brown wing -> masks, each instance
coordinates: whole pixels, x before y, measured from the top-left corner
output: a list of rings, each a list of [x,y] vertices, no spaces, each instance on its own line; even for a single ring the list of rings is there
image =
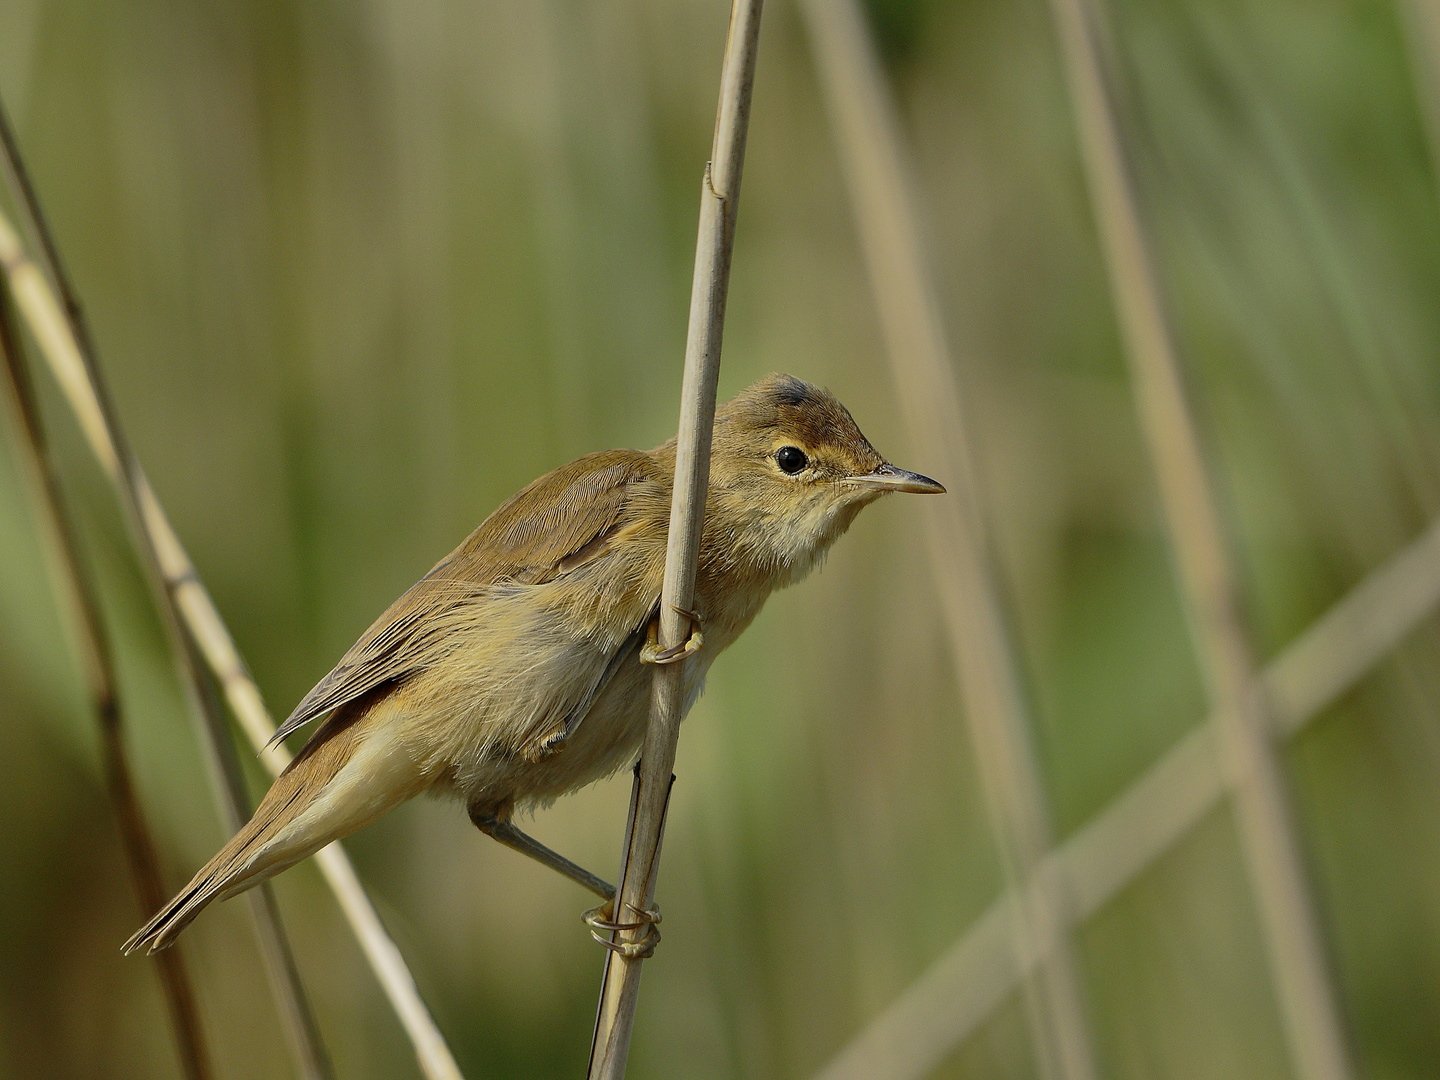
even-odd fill
[[[327,676],[310,691],[270,741],[278,742],[308,722],[386,683],[397,683],[420,669],[453,621],[445,617],[458,607],[478,600],[490,586],[507,582],[539,585],[604,553],[609,539],[625,522],[631,484],[656,477],[652,459],[641,451],[616,450],[587,455],[538,479],[502,505],[457,548],[386,610]]]

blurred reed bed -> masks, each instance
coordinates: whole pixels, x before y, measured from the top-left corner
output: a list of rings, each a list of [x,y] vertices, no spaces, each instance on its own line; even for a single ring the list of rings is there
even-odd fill
[[[194,8],[150,0],[127,6],[0,2],[0,81],[93,323],[135,447],[274,708],[287,709],[386,604],[505,496],[543,470],[590,448],[654,444],[672,432],[694,225],[694,168],[706,156],[725,13],[709,2]],[[1138,189],[1240,555],[1243,591],[1260,659],[1267,661],[1427,525],[1435,506],[1440,217],[1398,9],[1379,2],[1109,6]],[[920,539],[925,509],[895,504],[860,522],[821,575],[777,599],[719,667],[682,736],[661,887],[666,941],[647,974],[630,1075],[801,1076],[818,1071],[984,913],[1003,888]],[[1059,841],[1068,839],[1205,717],[1134,414],[1045,5],[889,3],[868,8],[911,147],[925,240],[974,428],[978,472],[1037,721],[1036,747]],[[12,825],[0,842],[0,1069],[21,1076],[173,1076],[158,987],[118,957],[132,904],[81,694],[40,576],[32,519],[7,445],[0,460],[0,811]],[[1363,1075],[1420,1076],[1440,1055],[1440,824],[1434,799],[1437,624],[1431,619],[1300,734],[1285,758]],[[584,898],[482,838],[451,808],[420,804],[355,838],[354,855],[468,1076],[558,1074],[583,1060],[601,959],[575,918]],[[907,446],[803,24],[778,1],[766,15],[721,394],[775,368],[831,384],[887,453]],[[1216,811],[1080,928],[1076,942],[1102,1074],[1246,1078],[1287,1069],[1284,1041],[1230,819]],[[172,883],[220,840],[180,697],[116,515],[72,431],[48,399],[57,454],[75,486],[135,728],[131,750]],[[339,1076],[414,1076],[412,1055],[309,868],[277,887]],[[196,925],[191,952],[216,1055],[234,1075],[283,1076],[287,1063],[241,912],[227,904]],[[563,801],[533,823],[542,838],[591,866],[613,861],[626,798],[622,782]],[[1034,1068],[1019,998],[1007,998],[932,1074],[1028,1077]]]
[[[909,425],[916,456],[947,475],[950,495],[929,517],[927,539],[965,716],[992,828],[1012,900],[1007,923],[1031,1028],[1031,1043],[1038,1073],[1045,1080],[1087,1080],[1096,1075],[1094,1053],[1070,931],[1070,898],[1036,871],[1054,844],[1049,802],[1038,770],[1029,706],[990,543],[984,501],[976,480],[965,394],[959,384],[921,234],[898,118],[862,7],[846,0],[816,0],[802,7],[826,101],[897,396]],[[890,1063],[883,1055],[860,1067],[883,1072]]]
[[[1186,372],[1169,307],[1156,270],[1153,241],[1143,216],[1113,88],[1120,75],[1104,54],[1110,46],[1107,17],[1102,7],[1082,0],[1052,0],[1091,204],[1110,278],[1139,420],[1156,484],[1179,591],[1212,711],[1215,750],[1223,772],[1293,1072],[1304,1080],[1346,1080],[1353,1072],[1352,1054],[1281,755],[1271,703],[1260,685],[1232,551],[1232,530],[1217,500],[1210,467],[1185,385]]]

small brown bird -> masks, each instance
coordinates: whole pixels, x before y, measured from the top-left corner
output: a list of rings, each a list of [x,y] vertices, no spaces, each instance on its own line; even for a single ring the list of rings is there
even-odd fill
[[[608,900],[614,888],[528,837],[509,822],[513,811],[545,804],[634,761],[647,723],[651,679],[643,664],[685,661],[686,709],[695,702],[711,662],[751,623],[772,591],[804,578],[865,506],[887,492],[943,493],[941,484],[884,462],[834,395],[789,376],[772,374],[717,409],[691,639],[680,649],[662,653],[654,644],[675,466],[674,440],[649,452],[618,450],[587,455],[534,481],[502,506],[385,612],[303,700],[276,734],[279,741],[310,721],[326,717],[244,826],[179,894],[125,944],[125,951],[165,948],[210,903],[253,887],[425,791],[460,798],[481,830],[564,873]]]

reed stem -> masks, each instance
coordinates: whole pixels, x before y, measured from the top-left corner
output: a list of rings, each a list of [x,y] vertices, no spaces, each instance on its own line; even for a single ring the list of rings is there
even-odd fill
[[[158,909],[168,899],[154,841],[143,812],[124,747],[124,722],[110,648],[96,592],[81,558],[54,458],[50,453],[39,408],[22,357],[22,344],[8,298],[0,293],[0,350],[13,419],[23,444],[22,456],[35,488],[43,542],[57,590],[70,617],[70,626],[75,636],[90,704],[99,728],[101,759],[119,830],[144,917]],[[181,949],[176,948],[155,955],[183,1074],[190,1080],[207,1080],[214,1075],[197,1001]]]
[[[76,418],[85,439],[115,489],[148,573],[194,715],[200,716],[222,814],[237,824],[247,816],[245,793],[225,778],[238,776],[238,768],[224,756],[235,754],[228,731],[206,707],[203,687],[191,653],[191,641],[219,683],[242,729],[272,774],[278,775],[290,758],[282,746],[263,750],[276,729],[223,621],[138,462],[129,451],[94,362],[87,324],[63,267],[4,112],[0,108],[0,140],[12,184],[49,266],[55,285],[26,254],[9,219],[0,212],[0,263],[15,301]],[[462,1080],[458,1066],[420,997],[404,961],[383,927],[342,848],[337,843],[317,854],[317,862],[415,1049],[427,1080]],[[273,901],[256,897],[251,906],[272,988],[284,988],[277,1003],[293,1046],[312,1040],[297,1062],[307,1075],[324,1075],[326,1057],[316,1040],[303,990],[296,978],[290,949],[277,922]]]
[[[725,311],[763,0],[734,0],[725,50],[712,154],[704,174],[677,443],[676,471],[660,610],[659,643],[664,649],[681,645],[692,629],[683,612],[692,608],[708,480],[710,451]],[[689,661],[655,668],[650,713],[636,784],[638,789],[614,906],[617,923],[651,907],[679,729],[684,709],[684,668]],[[589,1080],[617,1080],[624,1075],[644,958],[610,950],[607,955],[588,1072]],[[646,936],[644,928],[617,932],[617,944],[637,944]]]

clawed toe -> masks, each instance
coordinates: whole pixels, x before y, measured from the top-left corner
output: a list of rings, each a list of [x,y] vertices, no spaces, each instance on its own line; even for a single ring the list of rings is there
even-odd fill
[[[642,647],[639,658],[642,664],[666,665],[676,663],[697,652],[703,647],[702,619],[696,611],[684,609],[672,604],[672,609],[687,618],[691,624],[691,631],[685,643],[661,650],[658,641],[658,618],[651,622],[648,629],[646,643]]]
[[[638,910],[627,905],[635,914],[635,922],[619,922],[614,919],[613,900],[601,906],[587,911],[582,916],[582,921],[591,928],[592,937],[603,946],[628,958],[646,959],[652,955],[661,938],[657,924],[662,920],[658,905],[645,910]],[[637,930],[646,926],[646,936],[637,942],[611,940],[610,934],[617,931]]]

